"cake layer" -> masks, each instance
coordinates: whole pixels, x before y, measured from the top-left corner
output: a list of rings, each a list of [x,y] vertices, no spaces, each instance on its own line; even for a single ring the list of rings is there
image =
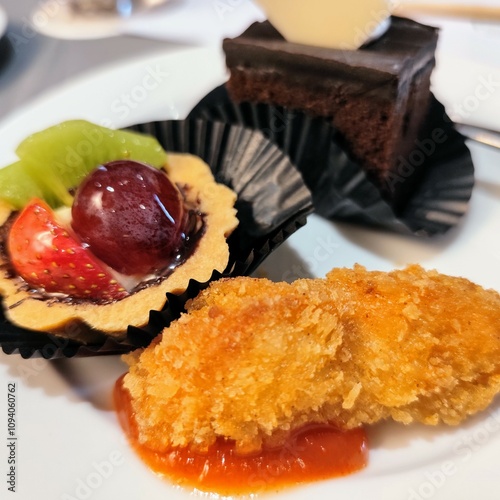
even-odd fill
[[[437,29],[395,16],[387,33],[375,42],[353,51],[321,48],[287,42],[268,22],[254,24],[238,38],[225,40],[223,46],[231,76],[227,86],[232,98],[237,101],[263,102],[298,109],[315,116],[329,118],[342,135],[349,154],[362,165],[386,197],[396,204],[409,187],[418,172],[405,173],[405,182],[393,183],[394,177],[401,178],[398,172],[401,165],[406,165],[405,159],[411,152],[427,110],[430,96],[430,76],[435,64],[434,56],[438,35]]]

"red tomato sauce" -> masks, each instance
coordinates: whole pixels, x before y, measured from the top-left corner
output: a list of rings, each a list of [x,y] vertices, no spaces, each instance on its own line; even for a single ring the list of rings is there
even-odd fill
[[[368,455],[367,437],[364,429],[360,428],[348,431],[341,431],[329,424],[309,424],[292,433],[281,447],[275,448],[265,448],[256,454],[246,455],[237,454],[232,442],[220,439],[205,453],[196,452],[188,448],[175,448],[161,453],[150,449],[138,442],[138,433],[132,410],[130,394],[123,386],[121,377],[116,383],[114,395],[115,406],[119,420],[134,450],[153,471],[172,480],[182,486],[223,495],[246,494],[279,489],[309,482],[342,476],[358,471],[366,466]]]

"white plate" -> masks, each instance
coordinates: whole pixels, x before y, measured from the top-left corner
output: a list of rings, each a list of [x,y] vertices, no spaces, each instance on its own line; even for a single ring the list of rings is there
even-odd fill
[[[7,15],[4,8],[0,5],[0,38],[2,38],[5,33],[7,28],[8,20]]]
[[[16,384],[16,498],[27,500],[32,498],[70,500],[87,498],[92,500],[127,499],[187,500],[193,496],[177,489],[148,470],[130,449],[119,427],[111,405],[111,385],[126,368],[117,357],[55,361],[28,360],[0,354],[0,461],[2,499],[9,486],[5,475],[8,470],[7,421],[8,384]],[[372,269],[388,270],[414,261],[450,274],[466,276],[484,286],[500,290],[500,154],[495,150],[475,147],[473,151],[477,166],[477,183],[468,214],[461,225],[445,236],[428,241],[329,222],[312,216],[307,226],[299,231],[266,262],[265,270],[273,279],[291,279],[305,275],[322,276],[334,266],[351,266],[357,261]],[[500,451],[500,405],[496,404],[458,428],[427,428],[419,425],[404,427],[390,422],[370,429],[372,444],[369,465],[364,471],[346,478],[316,483],[275,495],[282,500],[302,500],[313,498],[402,500],[439,499],[498,499],[498,458]],[[79,117],[118,127],[142,121],[183,117],[202,96],[225,79],[225,70],[219,51],[208,49],[191,49],[159,54],[92,74],[55,90],[0,123],[0,158],[6,163],[15,156],[11,153],[19,141],[29,133],[65,119]]]
[[[441,29],[436,54],[436,68],[432,76],[432,88],[437,97],[445,106],[449,115],[453,120],[481,126],[500,131],[500,122],[498,115],[500,104],[500,25],[462,20],[449,20],[424,18],[419,21],[436,26]]]

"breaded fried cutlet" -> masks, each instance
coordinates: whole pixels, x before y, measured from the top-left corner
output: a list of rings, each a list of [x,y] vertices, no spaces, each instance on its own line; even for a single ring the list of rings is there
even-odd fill
[[[345,385],[361,384],[359,394],[352,406],[334,417],[344,426],[351,427],[389,417],[404,423],[415,421],[433,425],[442,422],[452,425],[458,424],[469,415],[485,408],[500,389],[500,296],[496,291],[486,290],[464,278],[452,277],[414,265],[403,270],[386,273],[366,270],[360,266],[351,269],[334,269],[327,276],[327,284],[337,292],[341,322],[344,332],[342,350],[348,359],[342,364]]]
[[[233,440],[241,453],[258,450],[262,444],[277,444],[289,431],[311,422],[332,422],[342,428],[352,428],[390,418],[407,424],[412,422],[457,424],[470,415],[485,408],[500,389],[500,296],[494,291],[485,290],[465,279],[446,276],[417,266],[387,273],[371,272],[358,265],[353,269],[335,269],[324,279],[305,279],[289,284],[254,278],[236,278],[215,282],[187,305],[187,313],[171,325],[152,346],[126,357],[130,369],[123,382],[129,391],[141,443],[154,450],[163,451],[176,446],[205,450],[220,436]]]

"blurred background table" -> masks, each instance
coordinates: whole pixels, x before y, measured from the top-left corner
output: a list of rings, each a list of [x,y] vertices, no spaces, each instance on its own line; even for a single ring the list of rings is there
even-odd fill
[[[47,37],[35,31],[30,25],[29,19],[30,15],[40,2],[36,0],[4,0],[0,4],[6,11],[8,18],[7,32],[2,43],[11,45],[6,61],[0,61],[0,120],[10,113],[47,90],[89,70],[125,60],[177,48],[172,43],[131,36],[121,36],[92,40],[64,40]]]

